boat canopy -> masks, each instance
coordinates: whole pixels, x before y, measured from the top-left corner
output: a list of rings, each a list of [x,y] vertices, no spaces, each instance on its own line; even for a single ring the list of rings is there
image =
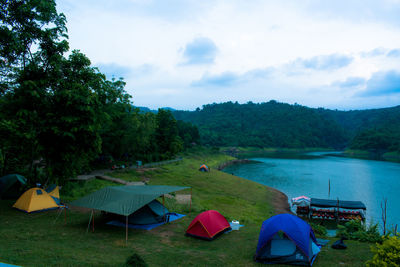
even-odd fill
[[[360,201],[351,201],[337,200],[321,199],[315,198],[311,198],[311,202],[310,206],[313,207],[336,207],[348,209],[361,209],[366,210],[366,206]]]

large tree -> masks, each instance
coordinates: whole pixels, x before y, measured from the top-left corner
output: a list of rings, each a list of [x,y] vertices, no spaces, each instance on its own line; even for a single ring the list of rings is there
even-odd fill
[[[159,109],[156,118],[157,124],[155,134],[156,139],[159,153],[165,157],[168,158],[175,154],[183,149],[183,143],[181,139],[178,134],[178,129],[176,120],[172,114],[171,111],[163,109]]]
[[[7,1],[1,0],[0,31],[1,38],[0,45],[1,73],[0,128],[2,173],[12,170],[27,168],[26,173],[37,180],[33,167],[34,160],[43,160],[45,168],[45,180],[56,180],[60,182],[84,169],[93,158],[100,152],[101,146],[100,129],[102,124],[108,120],[107,107],[118,102],[128,102],[129,96],[125,94],[122,82],[109,81],[96,69],[92,67],[89,59],[78,51],[73,51],[67,59],[63,54],[68,51],[68,46],[64,15],[57,13],[55,2],[46,0],[31,0]]]

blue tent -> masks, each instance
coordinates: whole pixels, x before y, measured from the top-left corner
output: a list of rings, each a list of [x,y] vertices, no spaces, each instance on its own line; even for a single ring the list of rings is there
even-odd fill
[[[265,263],[288,264],[311,266],[320,250],[320,246],[318,246],[314,233],[310,225],[301,219],[291,214],[280,214],[275,216],[274,216],[263,222],[260,233],[257,249],[254,258],[257,262]]]

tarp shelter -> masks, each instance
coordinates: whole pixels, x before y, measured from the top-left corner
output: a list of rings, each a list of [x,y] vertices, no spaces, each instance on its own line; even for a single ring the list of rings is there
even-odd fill
[[[359,209],[366,210],[366,207],[363,202],[359,201],[351,201],[335,200],[323,199],[315,198],[311,198],[311,202],[310,206],[313,207],[319,207],[332,208],[336,207],[348,209]]]
[[[204,164],[200,166],[199,171],[208,172],[209,170],[208,166],[207,166]]]
[[[60,207],[48,193],[44,190],[36,187],[37,188],[32,188],[23,193],[13,206],[13,207],[18,209],[29,213],[34,212],[42,211],[52,209],[56,209]]]
[[[226,231],[231,229],[230,225],[226,218],[217,211],[215,210],[210,210],[203,212],[196,216],[189,226],[186,232],[186,235],[191,236],[202,239],[208,240],[212,240],[216,238],[220,234]]]
[[[310,225],[296,216],[289,214],[280,214],[275,216],[274,216],[263,222],[260,233],[256,253],[254,258],[257,262],[266,263],[302,265],[311,266],[320,250],[320,246],[318,246],[314,233]]]
[[[155,199],[165,194],[189,188],[189,187],[154,185],[155,186],[146,185],[142,186],[109,186],[92,193],[80,199],[73,201],[70,205],[88,208],[94,210],[99,210],[121,215],[126,217],[126,238],[127,236],[128,216],[130,215]]]
[[[168,209],[162,204],[157,200],[153,200],[130,215],[128,217],[128,222],[129,224],[138,225],[143,225],[154,224],[159,223],[164,221],[164,215],[168,213],[169,213]],[[117,219],[121,221],[125,222],[125,217],[120,215],[118,215]]]
[[[44,190],[54,199],[54,201],[58,204],[60,204],[60,200],[59,187],[57,185],[53,184],[51,185]]]
[[[0,198],[5,199],[14,199],[18,198],[21,194],[21,189],[27,184],[27,180],[24,176],[17,174],[10,174],[0,178]]]

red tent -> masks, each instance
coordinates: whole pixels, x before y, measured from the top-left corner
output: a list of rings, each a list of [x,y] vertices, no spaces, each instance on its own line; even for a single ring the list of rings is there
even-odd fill
[[[218,234],[230,229],[230,225],[223,215],[222,215],[217,211],[213,210],[209,210],[199,214],[191,223],[186,231],[186,235],[208,240],[213,240]]]

